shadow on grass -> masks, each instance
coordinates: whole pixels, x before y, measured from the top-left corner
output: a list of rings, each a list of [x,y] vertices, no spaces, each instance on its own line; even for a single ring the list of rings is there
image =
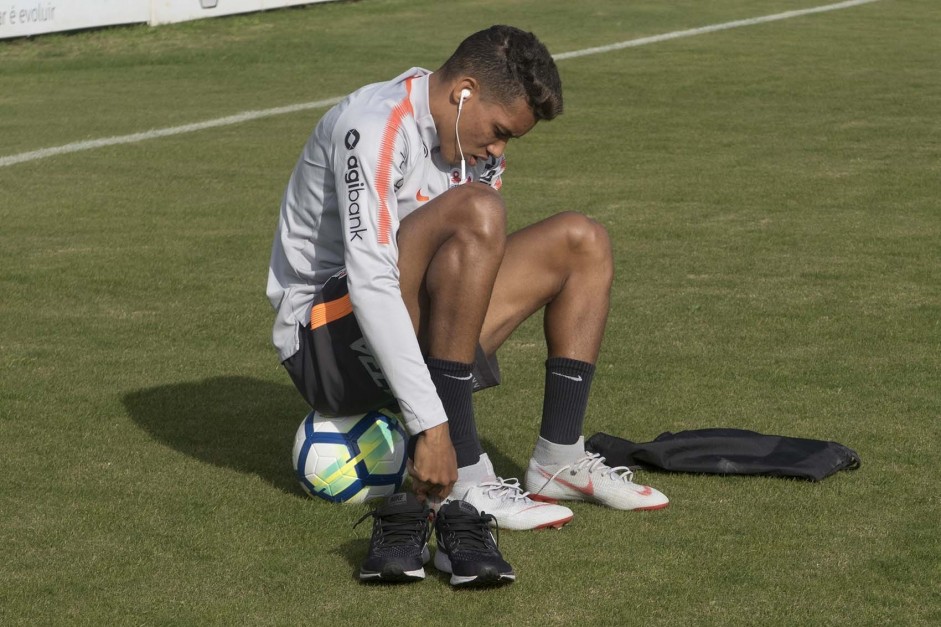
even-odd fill
[[[303,493],[293,475],[291,461],[294,434],[305,415],[306,406],[291,385],[261,381],[253,378],[231,376],[211,378],[196,382],[178,383],[135,391],[124,395],[122,400],[133,420],[159,442],[202,461],[256,475],[282,491],[302,497]]]
[[[134,421],[159,442],[207,463],[256,475],[284,492],[307,498],[294,478],[291,462],[294,435],[308,408],[292,386],[233,376],[211,378],[195,382],[178,383],[139,390],[125,394],[121,400]],[[525,469],[506,454],[491,440],[483,439],[483,444],[500,476],[522,478]]]
[[[360,581],[358,575],[360,566],[369,549],[370,539],[368,535],[354,539],[348,540],[332,551],[332,553],[341,557],[347,562],[350,568],[351,577],[357,581]],[[371,530],[371,520],[363,523],[365,525],[370,523],[370,527],[364,533],[369,534]]]

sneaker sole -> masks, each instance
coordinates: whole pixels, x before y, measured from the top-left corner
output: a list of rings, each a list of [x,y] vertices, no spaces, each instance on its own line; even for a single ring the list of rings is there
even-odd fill
[[[460,576],[452,574],[450,580],[450,585],[457,587],[480,587],[497,586],[507,584],[514,582],[516,578],[515,574],[498,573],[494,572],[476,576]]]
[[[569,517],[546,523],[536,526],[532,528],[533,530],[546,529],[560,529],[569,522],[573,520],[574,516],[569,516]]]
[[[551,528],[560,529],[574,519],[574,514],[571,516],[537,524],[516,524],[511,521],[507,521],[499,522],[499,529],[503,530],[518,531],[527,531],[547,529]]]
[[[426,574],[423,566],[413,570],[404,570],[401,565],[393,563],[384,564],[382,571],[368,571],[361,568],[359,574],[359,578],[361,582],[383,582],[400,583],[424,580]],[[421,559],[423,564],[427,564],[431,558],[430,550],[427,544],[422,548]]]
[[[581,497],[574,497],[570,499],[556,498],[538,494],[530,493],[529,498],[535,501],[557,504],[563,501],[577,501],[594,503],[604,506],[608,506],[596,499]],[[669,505],[669,502],[654,505],[637,507],[622,511],[653,511],[663,509]]]
[[[411,571],[406,571],[393,567],[389,567],[380,572],[364,571],[360,571],[359,578],[361,582],[393,582],[400,583],[424,580],[425,576],[425,572],[424,568]]]
[[[525,520],[527,518],[520,516],[507,516],[501,513],[492,513],[495,517],[495,522],[490,523],[491,528],[496,527],[502,530],[521,531],[525,531],[552,528],[559,529],[573,520],[574,515],[569,509],[570,515],[552,520],[537,523]],[[546,501],[546,504],[555,504],[555,501]],[[536,500],[530,494],[529,498]],[[541,518],[545,519],[545,515]]]
[[[516,575],[512,571],[508,573],[502,573],[493,568],[486,568],[476,575],[466,576],[454,574],[451,565],[450,560],[448,555],[439,549],[436,553],[434,563],[436,568],[440,571],[451,575],[449,583],[453,586],[458,587],[477,587],[496,586],[511,583],[516,580]]]

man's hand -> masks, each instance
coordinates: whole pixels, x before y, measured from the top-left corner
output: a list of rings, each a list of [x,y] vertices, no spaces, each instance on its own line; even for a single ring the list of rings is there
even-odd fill
[[[449,495],[457,478],[457,468],[456,455],[450,439],[447,422],[417,434],[417,443],[415,447],[414,458],[409,465],[409,473],[412,477],[415,494],[422,502],[428,497],[443,499]]]

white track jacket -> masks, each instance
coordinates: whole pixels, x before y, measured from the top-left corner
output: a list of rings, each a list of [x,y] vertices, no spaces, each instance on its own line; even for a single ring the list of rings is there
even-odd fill
[[[399,288],[397,230],[402,219],[425,203],[454,186],[470,181],[484,181],[499,190],[506,159],[492,158],[468,168],[466,181],[461,181],[460,168],[448,164],[440,157],[438,136],[428,103],[428,70],[413,68],[389,82],[368,85],[350,95],[324,115],[305,145],[284,193],[269,268],[267,296],[277,312],[273,330],[273,341],[282,362],[298,351],[298,326],[309,324],[312,299],[327,279],[345,267],[353,311],[367,344],[400,406],[407,431],[412,435],[442,423],[447,419],[427,369]]]

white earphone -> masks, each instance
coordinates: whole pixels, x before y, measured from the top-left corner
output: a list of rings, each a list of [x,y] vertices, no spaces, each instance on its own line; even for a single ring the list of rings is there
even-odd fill
[[[461,183],[463,184],[466,178],[466,162],[462,148],[459,135],[458,124],[462,110],[464,101],[471,96],[471,89],[465,88],[461,90],[459,99],[458,108],[455,124],[455,133],[459,151],[461,155]]]

